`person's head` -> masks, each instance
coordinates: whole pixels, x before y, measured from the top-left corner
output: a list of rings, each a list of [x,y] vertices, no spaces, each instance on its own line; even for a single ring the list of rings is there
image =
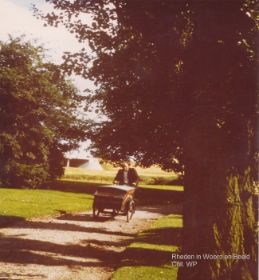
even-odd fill
[[[134,167],[135,163],[136,162],[132,159],[131,158],[128,162],[128,166],[130,167]]]
[[[128,170],[129,167],[127,162],[123,162],[122,165],[121,165],[123,170]]]

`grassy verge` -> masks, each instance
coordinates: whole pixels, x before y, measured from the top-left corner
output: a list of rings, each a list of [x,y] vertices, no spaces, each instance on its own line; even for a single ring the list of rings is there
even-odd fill
[[[57,191],[49,190],[16,189],[4,188],[0,188],[0,216],[13,217],[18,217],[26,219],[31,218],[38,217],[51,216],[56,215],[61,212],[70,212],[85,211],[91,209],[92,205],[92,195],[87,194],[80,194]]]
[[[129,246],[126,250],[123,257],[122,266],[113,275],[112,280],[125,280],[123,279],[132,280],[166,280],[170,279],[172,280],[177,279],[177,268],[171,266],[171,253],[179,249],[181,241],[182,216],[173,214],[168,216],[158,219],[149,230],[143,232],[137,237],[136,241]]]

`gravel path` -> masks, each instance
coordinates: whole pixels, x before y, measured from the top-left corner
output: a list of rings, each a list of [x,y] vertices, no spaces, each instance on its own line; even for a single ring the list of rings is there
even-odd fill
[[[105,216],[96,221],[92,217],[90,213],[70,214],[61,214],[59,217],[46,219],[36,219],[20,222],[10,227],[0,229],[0,280],[87,280],[108,280],[120,262],[121,253],[128,244],[132,242],[138,232],[148,228],[153,220],[165,214],[173,213],[172,207],[165,205],[161,206],[143,207],[139,208],[134,215],[131,221],[127,224],[125,216],[117,216],[113,220],[109,216]]]

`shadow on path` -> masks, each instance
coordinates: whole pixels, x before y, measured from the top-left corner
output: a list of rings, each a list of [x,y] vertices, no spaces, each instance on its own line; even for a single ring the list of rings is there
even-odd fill
[[[8,216],[0,215],[0,228],[3,228],[19,222],[24,221],[25,221],[25,219],[21,217],[13,216]],[[1,277],[0,279],[1,280]]]
[[[35,277],[39,278],[42,277],[42,274],[28,274],[14,273],[16,272],[11,273],[7,273],[3,272],[5,273],[0,273],[0,280],[10,280],[10,279],[14,280],[18,280],[22,279],[19,277],[26,277],[24,278],[29,279]]]
[[[72,223],[60,223],[53,221],[48,222],[38,221],[25,221],[21,223],[16,223],[11,227],[14,228],[21,229],[19,228],[28,229],[34,229],[41,230],[39,229],[50,230],[61,231],[70,232],[68,231],[75,232],[91,233],[104,234],[123,236],[132,237],[136,236],[133,234],[120,231],[108,230],[107,228],[98,226],[99,227],[89,227],[87,221],[87,226],[82,226],[78,224],[74,224],[73,221],[72,217],[69,221]],[[62,220],[61,216],[60,218],[57,218]],[[105,221],[110,221],[111,219],[107,220]],[[97,221],[93,221],[94,224]]]
[[[128,224],[121,216],[114,219],[104,216],[97,220],[93,220],[91,213],[69,214],[62,212],[60,216],[55,218],[42,220],[38,219],[32,220],[17,219],[17,222],[12,227],[0,229],[0,276],[0,280],[9,279],[11,274],[12,279],[37,279],[37,274],[39,274],[39,279],[48,279],[42,274],[40,267],[44,266],[49,267],[57,266],[71,268],[76,267],[81,269],[90,268],[115,270],[120,264],[122,259],[124,259],[123,264],[131,265],[158,264],[164,261],[168,256],[168,252],[139,248],[135,248],[124,250],[137,236],[138,231],[148,227],[155,218],[163,215],[172,214],[172,204],[162,206],[153,204],[139,207],[132,221]],[[138,236],[136,241],[142,243],[161,244],[161,236],[164,237],[162,245],[166,245],[180,242],[180,229],[164,228],[156,231],[152,230],[146,230],[144,235]],[[27,270],[27,265],[38,265],[39,267],[32,272]],[[10,217],[0,216],[0,221],[9,221],[17,217]],[[173,212],[176,216],[180,215],[181,209],[174,206]],[[13,269],[14,273],[6,270],[7,265],[9,270]],[[15,267],[19,267],[18,271]]]
[[[0,261],[4,262],[20,264],[36,264],[50,266],[60,266],[64,265],[68,266],[79,265],[86,266],[88,265],[93,267],[98,266],[109,266],[114,263],[118,262],[120,253],[101,247],[96,247],[89,243],[86,245],[66,245],[42,241],[36,240],[32,240],[14,237],[6,237],[1,240]],[[86,261],[90,259],[98,259],[98,262]],[[72,258],[84,258],[85,260],[80,261]],[[118,241],[117,246],[125,245],[125,243],[121,244]],[[101,244],[105,246],[105,243]]]

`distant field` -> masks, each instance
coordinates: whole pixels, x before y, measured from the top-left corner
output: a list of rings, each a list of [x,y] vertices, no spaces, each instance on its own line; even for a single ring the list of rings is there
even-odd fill
[[[99,171],[87,170],[83,168],[71,167],[66,167],[65,169],[65,173],[64,177],[73,176],[108,176],[112,178],[116,175],[116,170],[107,170]]]
[[[93,182],[104,183],[111,183],[116,175],[118,168],[111,168],[108,170],[98,171],[94,171],[88,170],[81,168],[66,167],[65,174],[61,179],[69,180],[73,180]],[[144,169],[144,168],[137,167],[136,169],[141,179],[140,185],[153,185],[158,184],[162,185],[171,184],[171,182],[177,179],[177,174],[170,172],[166,172],[157,167],[153,167]]]
[[[83,168],[77,167],[66,167],[65,170],[65,175],[81,175],[90,173],[91,174],[102,174],[114,176],[117,172],[119,168],[113,167],[109,167],[109,169],[105,169],[105,167],[103,171],[96,171],[88,170]],[[172,172],[168,172],[164,171],[158,167],[154,166],[147,168],[136,167],[136,169],[140,175],[163,176],[176,176],[176,174]]]
[[[181,185],[141,185],[142,188],[147,189],[152,189],[163,190],[178,191],[183,191],[184,189],[185,188]]]

